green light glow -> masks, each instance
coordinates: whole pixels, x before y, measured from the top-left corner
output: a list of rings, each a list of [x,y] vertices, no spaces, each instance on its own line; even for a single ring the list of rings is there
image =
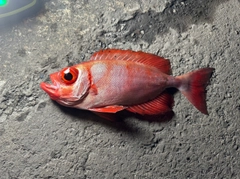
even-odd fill
[[[7,4],[7,0],[0,0],[0,6],[5,6]]]

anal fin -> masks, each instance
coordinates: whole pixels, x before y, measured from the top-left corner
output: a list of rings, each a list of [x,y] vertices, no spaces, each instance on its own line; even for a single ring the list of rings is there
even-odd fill
[[[166,90],[162,93],[156,98],[148,102],[142,104],[131,106],[126,109],[127,110],[131,112],[143,115],[157,115],[166,113],[173,110],[172,109],[172,108],[174,104],[173,95],[169,93]]]

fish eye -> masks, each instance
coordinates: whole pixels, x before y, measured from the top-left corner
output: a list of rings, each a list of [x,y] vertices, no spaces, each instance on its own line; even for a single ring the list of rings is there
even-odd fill
[[[66,67],[68,68],[64,68],[61,72],[61,77],[64,83],[69,84],[71,84],[75,82],[78,76],[78,70],[76,68],[72,67]]]
[[[73,79],[73,75],[70,73],[64,73],[64,79],[68,81],[71,81]]]

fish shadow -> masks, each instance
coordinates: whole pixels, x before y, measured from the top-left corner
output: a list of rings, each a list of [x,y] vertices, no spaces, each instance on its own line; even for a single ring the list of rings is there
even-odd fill
[[[174,118],[175,114],[172,110],[166,113],[157,115],[144,115],[144,116],[130,112],[125,110],[118,112],[114,114],[104,113],[94,113],[90,111],[84,110],[68,107],[63,106],[54,101],[52,101],[55,105],[59,107],[61,111],[62,111],[66,114],[75,118],[73,119],[83,120],[88,119],[86,120],[96,122],[111,128],[130,133],[136,133],[140,131],[130,123],[129,124],[130,119],[134,118],[139,120],[142,121],[147,121],[151,123],[166,123],[170,121]],[[174,88],[168,88],[167,90],[170,94],[174,96],[174,95],[178,90]]]
[[[126,132],[131,133],[137,133],[137,130],[132,126],[125,122],[125,119],[112,120],[108,120],[101,117],[97,115],[90,111],[73,108],[63,106],[54,101],[52,101],[55,105],[59,107],[62,112],[75,118],[71,120],[77,121],[75,120],[82,121],[87,121],[85,120],[91,121],[95,123],[101,123],[99,124],[109,127],[107,128],[117,129],[117,130]]]
[[[170,111],[164,114],[160,115],[146,115],[144,116],[137,114],[132,113],[125,110],[111,115],[113,116],[112,120],[108,120],[103,118],[98,115],[94,114],[93,112],[79,109],[66,107],[61,105],[54,101],[53,102],[54,104],[59,107],[62,112],[75,118],[71,120],[74,120],[76,119],[80,121],[86,120],[98,123],[112,129],[125,132],[125,133],[134,134],[140,133],[140,131],[138,127],[133,125],[131,119],[136,119],[140,121],[147,121],[151,123],[166,123],[172,120],[175,115],[173,111]]]

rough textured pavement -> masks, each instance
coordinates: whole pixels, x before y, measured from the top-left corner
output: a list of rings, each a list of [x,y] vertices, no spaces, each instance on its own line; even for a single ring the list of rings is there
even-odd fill
[[[240,79],[240,0],[203,0],[199,1],[191,0],[124,0],[120,1],[94,0],[44,0],[44,8],[39,15],[34,18],[24,20],[17,25],[0,32],[0,92],[0,178],[110,178],[181,178],[240,178],[240,97],[239,93]],[[92,53],[103,48],[114,48],[140,50],[157,54],[170,59],[174,75],[182,74],[195,69],[208,66],[216,68],[215,72],[207,89],[208,93],[207,98],[209,117],[198,112],[179,92],[175,96],[175,116],[172,120],[165,122],[151,122],[140,120],[136,118],[128,118],[122,123],[113,123],[103,120],[89,112],[61,107],[53,102],[49,98],[39,87],[39,82],[47,80],[49,74],[69,65],[75,64],[88,59]]]

